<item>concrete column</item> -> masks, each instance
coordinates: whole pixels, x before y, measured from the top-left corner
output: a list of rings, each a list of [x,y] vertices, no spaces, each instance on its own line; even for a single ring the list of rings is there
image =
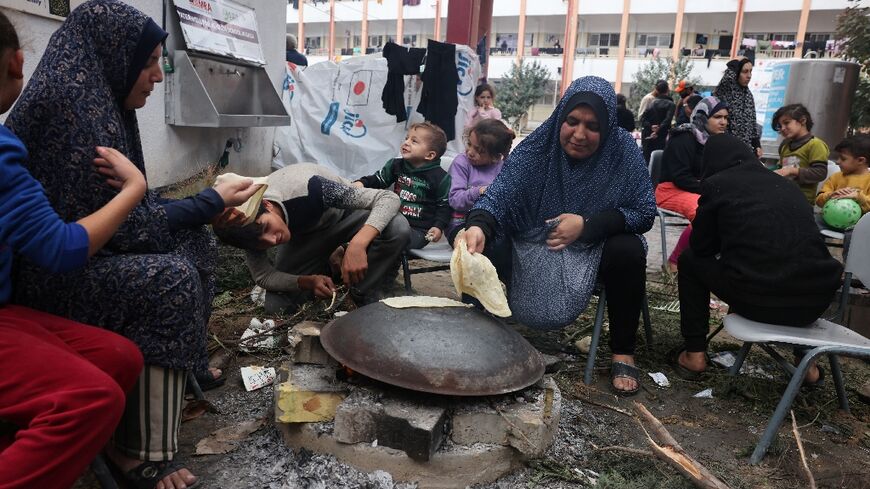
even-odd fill
[[[361,35],[361,55],[365,55],[368,45],[368,0],[362,0],[362,12]]]
[[[328,50],[328,60],[334,60],[335,40],[335,0],[330,0],[329,11],[329,27]]]
[[[527,0],[520,0],[518,35],[519,43],[518,41],[516,61],[518,65],[523,58],[524,54],[524,43],[526,20],[526,14]]]
[[[795,41],[795,49],[794,58],[801,58],[802,56],[803,47],[806,34],[807,25],[810,12],[811,0],[804,0],[803,3],[798,29]]]
[[[745,5],[745,0],[738,0],[738,3],[733,32],[734,37],[733,38],[730,54],[730,58],[732,59],[736,58],[742,40],[742,36],[743,26],[742,28]]]
[[[616,71],[615,90],[618,94],[621,90],[626,50],[628,42],[628,28],[630,13],[631,0],[623,0],[623,9],[621,21],[618,61]]]
[[[434,37],[436,41],[441,41],[441,0],[435,0],[435,6],[434,4],[435,12],[435,16]]]
[[[682,27],[685,8],[685,0],[678,0],[677,13],[676,15],[675,30],[672,51],[672,58],[674,61],[678,61],[680,56],[680,52],[682,32]]]
[[[303,16],[304,0],[300,0],[298,3],[298,14],[297,37],[297,48],[300,52],[304,53],[305,42],[304,33],[304,23]]]
[[[397,34],[396,44],[403,45],[403,9],[404,5],[402,0],[397,0],[398,7],[397,8]]]
[[[450,43],[476,46],[477,32],[479,21],[479,17],[481,0],[451,0],[448,5],[447,25],[446,42]]]
[[[577,28],[578,20],[579,0],[568,0],[568,4],[566,17],[565,40],[563,51],[563,61],[560,93],[563,95],[573,79],[573,69],[577,39]]]

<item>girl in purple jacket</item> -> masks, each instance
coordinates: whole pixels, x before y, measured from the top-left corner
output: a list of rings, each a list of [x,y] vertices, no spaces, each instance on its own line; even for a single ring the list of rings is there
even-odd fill
[[[450,168],[451,186],[449,194],[449,203],[454,211],[451,223],[447,233],[451,247],[459,229],[464,225],[466,215],[500,172],[505,159],[510,151],[515,133],[501,121],[496,119],[481,119],[468,130],[466,138],[466,153],[457,155]]]

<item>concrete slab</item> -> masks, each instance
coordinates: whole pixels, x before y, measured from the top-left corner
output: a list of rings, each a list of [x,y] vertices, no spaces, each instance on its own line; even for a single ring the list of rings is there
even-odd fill
[[[444,440],[444,430],[447,419],[446,410],[431,403],[432,396],[419,397],[415,400],[402,396],[367,388],[354,390],[338,407],[335,416],[335,437],[339,442],[351,444],[362,442],[370,443],[376,441],[380,445],[402,450],[411,458],[422,461],[429,460]]]
[[[472,445],[476,443],[488,443],[511,446],[527,457],[533,458],[541,456],[552,442],[558,427],[561,410],[561,394],[554,380],[547,376],[537,385],[517,393],[470,403],[457,404],[453,410],[450,436],[454,443],[462,445]]]
[[[320,422],[332,420],[335,415],[336,408],[346,396],[348,391],[346,384],[335,379],[335,368],[317,365],[289,364],[279,369],[278,382],[274,387],[275,405],[275,417],[276,423]]]
[[[291,328],[288,334],[288,339],[292,354],[292,358],[295,363],[306,363],[324,365],[328,365],[335,364],[334,360],[329,356],[322,346],[320,339],[320,333],[325,324],[323,323],[311,321],[302,321]]]
[[[428,462],[414,461],[402,451],[379,445],[373,448],[370,443],[347,444],[338,442],[332,434],[323,432],[322,423],[279,424],[278,427],[286,443],[290,446],[331,454],[340,460],[368,472],[383,470],[390,473],[395,481],[417,483],[419,489],[462,489],[473,485],[491,482],[521,467],[523,456],[512,447],[497,445],[477,444],[471,447],[453,445],[436,452]]]

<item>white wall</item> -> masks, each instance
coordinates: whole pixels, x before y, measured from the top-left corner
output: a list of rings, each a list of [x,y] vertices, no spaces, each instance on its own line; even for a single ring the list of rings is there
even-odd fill
[[[165,91],[157,88],[149,98],[146,106],[137,112],[149,183],[151,187],[165,186],[191,176],[208,164],[217,161],[223,150],[226,139],[241,136],[243,145],[240,153],[231,150],[229,169],[237,173],[255,176],[269,174],[270,168],[274,128],[195,128],[171,126],[165,123]],[[266,69],[276,90],[280,90],[285,72],[284,61],[285,1],[271,0],[234,0],[239,3],[256,8],[259,34],[267,64]],[[35,69],[52,33],[60,26],[60,22],[46,18],[3,9],[15,26],[21,38],[25,55],[25,82],[29,79]],[[161,0],[124,0],[151,17],[160,25],[162,17]],[[170,50],[183,46],[183,40],[176,26],[170,26],[167,44]]]

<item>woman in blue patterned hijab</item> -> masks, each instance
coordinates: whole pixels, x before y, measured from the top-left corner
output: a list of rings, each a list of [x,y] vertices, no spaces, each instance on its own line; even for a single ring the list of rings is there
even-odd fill
[[[210,188],[194,197],[181,201],[165,202],[150,190],[107,245],[80,273],[50,274],[26,262],[20,262],[16,300],[31,307],[118,332],[135,342],[145,357],[145,369],[127,398],[127,407],[110,445],[109,456],[135,487],[154,487],[162,480],[166,487],[194,484],[195,477],[171,461],[177,449],[177,434],[187,371],[207,370],[206,331],[213,296],[216,243],[204,224],[227,206],[242,203]],[[92,0],[75,9],[52,37],[42,59],[6,123],[29,150],[28,170],[41,182],[53,207],[64,220],[73,221],[93,212],[112,198],[114,192],[92,168],[96,146],[113,147],[125,154],[145,174],[145,168],[135,109],[143,107],[149,94],[163,78],[159,60],[162,42],[168,36],[153,20],[125,3],[109,0]]]
[[[470,253],[483,252],[493,260],[503,281],[508,285],[510,307],[519,321],[534,328],[549,329],[562,327],[573,322],[586,307],[597,281],[604,285],[607,295],[613,356],[612,377],[613,387],[620,395],[637,393],[639,383],[633,358],[637,325],[644,293],[646,252],[642,234],[651,228],[655,212],[652,184],[641,153],[631,135],[616,125],[616,94],[606,79],[590,76],[575,80],[568,89],[553,114],[510,154],[501,172],[468,216],[466,236]]]

